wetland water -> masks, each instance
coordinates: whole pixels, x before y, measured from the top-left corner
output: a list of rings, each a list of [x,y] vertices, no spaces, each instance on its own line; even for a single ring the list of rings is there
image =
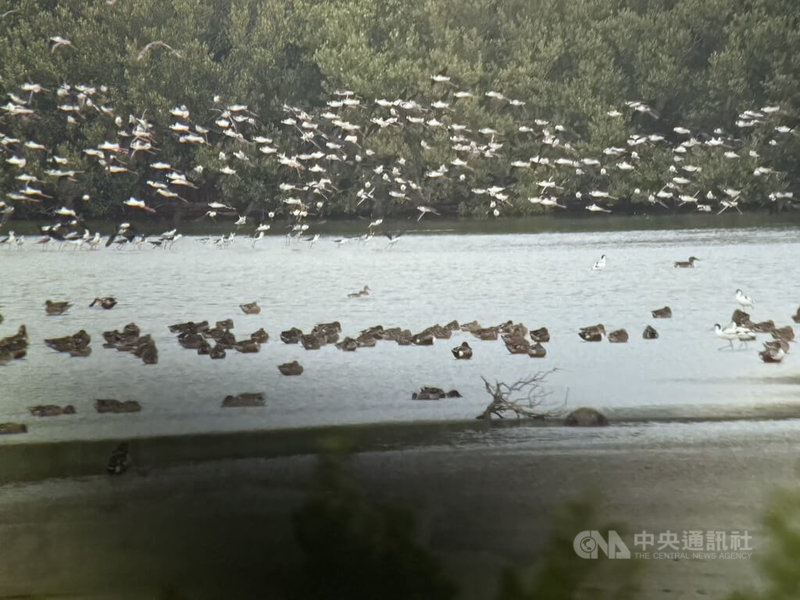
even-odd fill
[[[0,420],[28,423],[27,436],[4,436],[2,442],[67,440],[418,420],[471,419],[489,402],[480,376],[510,382],[541,370],[558,369],[546,382],[555,404],[568,397],[567,409],[589,404],[618,420],[800,417],[800,367],[793,352],[779,365],[762,364],[757,355],[760,340],[741,350],[718,350],[725,343],[713,334],[714,323],[727,324],[736,305],[733,292],[740,287],[755,300],[754,321],[773,319],[777,326],[788,325],[799,303],[800,228],[795,224],[746,227],[547,232],[406,234],[391,248],[384,237],[339,246],[326,234],[313,246],[303,242],[288,244],[283,236],[263,238],[254,249],[245,237],[224,249],[185,236],[170,250],[39,250],[30,240],[19,250],[1,250],[0,336],[10,335],[24,322],[31,340],[27,358],[0,367]],[[546,325],[552,334],[545,359],[509,354],[501,341],[480,341],[464,331],[424,348],[381,341],[374,347],[345,353],[330,345],[314,351],[280,342],[279,332],[294,326],[307,331],[320,322],[340,320],[343,337],[377,324],[418,330],[455,319],[493,325],[512,319],[532,329]],[[230,352],[225,360],[213,360],[182,348],[166,326],[186,320],[219,320],[231,317],[239,339],[264,326],[271,338],[256,355]],[[148,367],[132,355],[103,348],[101,333],[133,321],[156,340],[160,363]],[[43,339],[71,334],[82,328],[92,336],[92,355],[74,359],[46,348]],[[598,323],[609,329],[627,328],[631,339],[627,344],[585,343],[577,335],[578,328]],[[121,415],[97,414],[93,405],[97,397],[141,401],[142,413]],[[460,391],[464,398],[414,403],[410,394],[426,384]],[[225,395],[259,391],[267,396],[265,408],[221,408]],[[40,403],[73,404],[78,414],[51,418],[32,418],[27,407]],[[44,316],[44,300],[69,300],[75,304],[64,316]],[[455,361],[449,350],[467,339],[475,351],[472,361]],[[301,377],[282,377],[276,365],[297,359],[306,369]],[[94,296],[114,295],[120,303],[110,311],[87,308]],[[237,305],[255,300],[263,307],[260,315],[243,315]],[[667,305],[672,307],[673,319],[652,319],[649,311]],[[699,256],[696,269],[674,269],[673,261]],[[642,340],[641,332],[650,323],[660,332],[659,340]],[[368,284],[373,293],[360,299],[346,296]],[[590,269],[602,253],[609,263],[603,272]]]

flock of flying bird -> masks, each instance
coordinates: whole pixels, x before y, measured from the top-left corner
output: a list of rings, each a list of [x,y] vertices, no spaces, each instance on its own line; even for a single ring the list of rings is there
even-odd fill
[[[632,133],[596,156],[581,156],[579,136],[569,127],[544,119],[528,117],[524,101],[495,90],[467,90],[444,71],[431,76],[431,100],[419,97],[369,100],[350,90],[335,90],[324,106],[311,109],[284,104],[280,122],[263,122],[242,103],[227,102],[215,95],[208,107],[173,106],[164,131],[145,115],[120,115],[110,101],[113,94],[105,85],[24,83],[6,92],[8,102],[0,107],[0,156],[18,185],[0,200],[0,228],[9,221],[18,203],[36,203],[56,221],[42,228],[41,244],[54,239],[97,248],[101,241],[84,226],[82,205],[92,202],[92,189],[75,195],[85,175],[119,178],[135,193],[121,203],[130,217],[163,214],[178,209],[196,219],[232,219],[237,232],[249,231],[255,243],[269,231],[276,216],[286,217],[289,236],[315,241],[313,217],[324,218],[333,199],[358,214],[371,215],[367,235],[374,234],[387,214],[415,214],[417,221],[469,196],[480,198],[488,215],[496,216],[525,202],[546,211],[579,207],[593,213],[610,213],[619,198],[610,191],[654,152],[671,148],[672,162],[663,174],[661,189],[634,189],[632,195],[651,205],[674,208],[689,206],[700,212],[740,211],[741,190],[717,182],[712,190],[700,176],[698,151],[718,152],[723,160],[760,162],[757,151],[745,150],[741,139],[720,129],[705,133],[678,126],[665,133]],[[69,128],[106,131],[104,141],[81,148],[81,156],[66,157],[36,139],[36,121],[48,109],[62,116]],[[225,178],[264,179],[264,173],[277,174],[271,196],[244,206],[232,199],[205,201],[207,188]],[[769,145],[778,145],[782,136],[795,135],[779,105],[741,112],[735,130],[769,138]],[[655,111],[639,100],[607,111],[608,119],[626,119],[641,129],[664,130]],[[467,123],[462,107],[477,102],[489,107],[504,127],[490,123]],[[791,206],[794,193],[783,189],[777,177],[769,201]],[[390,154],[385,136],[399,136],[414,157]],[[751,173],[764,181],[780,173],[770,166],[759,165]],[[578,174],[587,182],[587,189],[569,190],[562,183]],[[52,51],[69,51],[71,41],[56,35],[50,39]],[[178,52],[160,41],[147,44],[138,59],[159,48]],[[107,243],[133,239],[130,228],[122,227]],[[509,164],[510,172],[496,173],[492,164]],[[174,165],[164,146],[172,147]]]

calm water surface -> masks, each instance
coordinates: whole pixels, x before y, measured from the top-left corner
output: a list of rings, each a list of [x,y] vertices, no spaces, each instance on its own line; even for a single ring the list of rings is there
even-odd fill
[[[554,404],[595,406],[619,419],[746,418],[800,416],[800,363],[793,352],[779,365],[762,364],[757,355],[760,341],[743,350],[723,350],[712,330],[714,323],[726,324],[735,308],[734,291],[739,287],[756,300],[753,321],[773,319],[778,326],[789,324],[800,302],[800,228],[782,227],[550,233],[406,235],[391,249],[383,238],[337,246],[325,235],[312,248],[306,243],[287,245],[283,237],[264,238],[255,249],[244,239],[225,249],[203,244],[195,237],[182,238],[172,250],[42,251],[29,243],[20,250],[0,250],[0,311],[5,317],[0,336],[7,336],[26,323],[31,341],[28,357],[0,368],[0,421],[26,422],[30,428],[25,440],[48,440],[287,427],[345,423],[473,418],[489,401],[481,378],[511,382],[539,371],[557,368],[546,383]],[[547,326],[552,334],[544,360],[509,354],[501,341],[482,342],[461,331],[431,347],[401,347],[388,341],[349,354],[328,345],[314,352],[280,342],[279,331],[295,326],[307,331],[318,322],[339,320],[346,336],[376,324],[417,330],[454,319],[493,325],[512,319],[532,328]],[[166,325],[187,320],[217,320],[233,317],[238,338],[264,326],[271,338],[258,355],[229,352],[225,360],[213,360],[181,347]],[[148,367],[132,355],[102,348],[101,331],[120,328],[133,320],[157,341],[160,363]],[[93,353],[87,358],[71,358],[46,348],[43,339],[71,334],[82,328],[91,333]],[[598,323],[609,329],[626,328],[632,337],[628,344],[584,343],[576,334],[580,327]],[[94,399],[140,400],[142,413],[122,415],[96,414]],[[458,389],[464,397],[436,402],[411,402],[411,393],[424,385]],[[225,395],[263,391],[268,401],[264,408],[221,408]],[[40,403],[75,404],[77,415],[35,419],[27,408]],[[76,303],[66,315],[46,318],[43,307],[46,298]],[[449,349],[468,339],[475,351],[472,361],[454,361]],[[297,359],[306,369],[301,377],[282,377],[276,365]],[[94,296],[114,295],[120,303],[110,311],[87,308]],[[652,320],[649,312],[667,304],[674,310],[672,320]],[[673,262],[694,255],[701,259],[696,269],[673,269]],[[255,300],[263,307],[260,315],[243,315],[237,305]],[[648,323],[660,332],[659,340],[644,341],[640,334]],[[374,291],[363,299],[346,297],[366,284]],[[609,258],[605,271],[590,270],[601,253]]]

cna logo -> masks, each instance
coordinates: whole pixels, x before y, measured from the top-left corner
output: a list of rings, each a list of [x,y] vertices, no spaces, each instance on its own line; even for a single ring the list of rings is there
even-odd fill
[[[598,530],[585,530],[580,532],[574,537],[573,544],[574,550],[578,556],[584,559],[597,559],[600,551],[610,559],[631,559],[630,551],[618,533],[614,530],[608,530],[607,540]]]

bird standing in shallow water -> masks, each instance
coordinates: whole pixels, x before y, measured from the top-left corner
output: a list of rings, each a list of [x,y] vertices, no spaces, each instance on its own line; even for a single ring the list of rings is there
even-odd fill
[[[746,308],[754,308],[754,303],[753,299],[743,293],[742,289],[736,289],[736,300],[740,305],[743,309]]]

